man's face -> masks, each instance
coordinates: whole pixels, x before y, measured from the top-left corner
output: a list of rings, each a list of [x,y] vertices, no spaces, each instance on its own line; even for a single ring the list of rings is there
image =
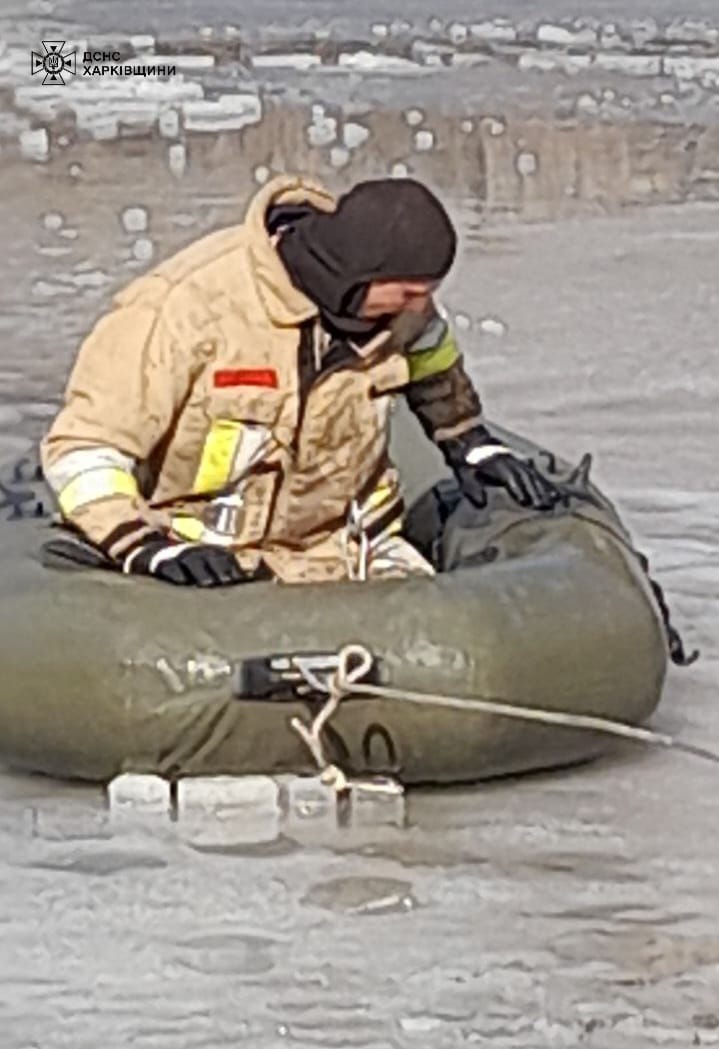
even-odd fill
[[[372,282],[368,285],[360,316],[367,318],[376,318],[384,316],[394,316],[404,312],[423,313],[428,311],[432,294],[438,286],[438,281],[412,279],[414,280],[389,280]]]

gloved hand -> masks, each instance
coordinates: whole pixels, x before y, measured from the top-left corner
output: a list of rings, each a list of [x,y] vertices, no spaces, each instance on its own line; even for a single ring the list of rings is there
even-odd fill
[[[209,544],[179,542],[160,532],[154,532],[149,535],[123,559],[123,572],[127,574],[144,574],[172,584],[208,587],[236,584],[250,580],[251,576],[242,569],[232,552],[222,547]]]
[[[477,507],[484,507],[487,502],[486,486],[502,486],[519,505],[539,510],[549,510],[563,498],[561,491],[531,463],[494,439],[484,427],[476,427],[459,437],[440,442],[439,446],[455,474],[463,492]]]

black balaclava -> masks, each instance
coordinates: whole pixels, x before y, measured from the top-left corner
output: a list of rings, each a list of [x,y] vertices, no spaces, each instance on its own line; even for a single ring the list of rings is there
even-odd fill
[[[337,334],[356,338],[369,337],[386,324],[382,318],[361,318],[359,314],[369,283],[375,280],[442,279],[454,260],[457,239],[453,225],[440,201],[423,184],[411,179],[381,179],[361,182],[340,198],[335,212],[325,213],[310,207],[285,210],[281,205],[272,209],[267,219],[271,231],[283,226],[278,251],[293,283],[319,307],[323,320]]]

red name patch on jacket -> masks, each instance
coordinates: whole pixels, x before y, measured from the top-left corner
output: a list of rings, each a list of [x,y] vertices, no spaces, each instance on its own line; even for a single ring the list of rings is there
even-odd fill
[[[278,388],[278,381],[277,372],[273,369],[227,369],[214,372],[214,388],[223,388],[248,386],[274,388]]]

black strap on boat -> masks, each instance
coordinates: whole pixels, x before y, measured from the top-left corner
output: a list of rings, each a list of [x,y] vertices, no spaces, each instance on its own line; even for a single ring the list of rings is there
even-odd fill
[[[233,693],[236,698],[276,702],[290,702],[305,698],[326,698],[330,691],[332,681],[340,668],[340,655],[337,650],[281,653],[243,658],[235,664]],[[379,662],[372,656],[371,665],[361,677],[365,683],[379,683]]]

